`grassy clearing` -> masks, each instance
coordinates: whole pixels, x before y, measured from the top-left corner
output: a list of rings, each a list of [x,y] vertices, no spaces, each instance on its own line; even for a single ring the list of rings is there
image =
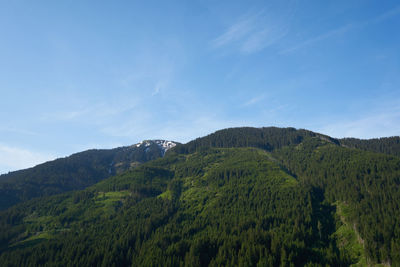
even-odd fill
[[[124,198],[129,195],[129,192],[127,191],[113,191],[109,192],[98,192],[94,200],[99,203],[105,203],[103,204],[111,203],[116,201],[120,201]]]
[[[350,266],[368,266],[367,259],[365,255],[362,240],[357,233],[352,225],[349,224],[346,219],[349,217],[351,210],[349,206],[344,204],[340,202],[336,202],[336,211],[339,218],[342,224],[337,230],[334,234],[338,241],[339,249],[349,257],[354,264]]]
[[[9,247],[13,249],[23,248],[36,245],[37,244],[43,241],[49,240],[54,238],[58,235],[57,234],[61,232],[68,231],[69,229],[54,229],[52,230],[44,231],[33,233],[34,234],[26,233],[26,238],[17,242],[16,242]]]
[[[116,208],[122,204],[123,199],[129,195],[130,193],[127,191],[112,191],[110,192],[99,192],[94,199],[96,208],[94,209],[97,209],[92,212],[92,217],[101,216],[108,216],[112,214],[116,211]]]
[[[21,242],[23,243],[39,239],[42,240],[47,240],[52,238],[53,236],[53,234],[48,231],[44,231],[46,232],[39,232],[24,240]]]
[[[42,216],[38,213],[35,212],[24,218],[24,222],[28,226],[26,235],[19,240],[15,245],[22,245],[35,244],[41,241],[50,239],[57,235],[58,232],[67,230],[67,228],[72,228],[79,220],[90,221],[102,216],[108,216],[116,211],[116,209],[121,203],[124,198],[129,195],[129,191],[119,191],[117,192],[103,192],[97,193],[93,199],[95,201],[84,204],[82,203],[73,203],[72,198],[65,200],[62,204],[64,211],[58,215],[54,216],[46,215]]]
[[[161,193],[158,197],[162,198],[163,199],[173,200],[172,199],[172,191],[170,190],[166,190],[165,192]]]

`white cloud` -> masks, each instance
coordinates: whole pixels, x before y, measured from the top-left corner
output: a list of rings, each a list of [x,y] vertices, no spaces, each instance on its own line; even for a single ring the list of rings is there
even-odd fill
[[[44,114],[41,116],[41,120],[46,121],[68,121],[76,119],[88,113],[89,111],[89,109],[85,108],[87,109],[78,110],[60,111],[49,113]]]
[[[391,18],[400,14],[400,6],[398,6],[394,8],[374,18],[371,22],[376,23],[378,23],[384,20]]]
[[[172,124],[167,124],[160,128],[159,132],[160,136],[167,139],[172,140],[183,143],[188,142],[196,138],[204,136],[212,133],[218,130],[231,127],[240,127],[245,125],[245,121],[233,120],[225,120],[218,117],[214,115],[203,113],[196,116],[191,117],[191,119],[186,120],[177,122]]]
[[[103,128],[102,132],[110,137],[127,138],[133,142],[138,142],[145,139],[166,139],[184,143],[201,136],[209,134],[214,131],[228,127],[243,126],[245,122],[237,120],[227,120],[214,113],[205,111],[200,111],[196,108],[192,110],[186,109],[184,107],[185,112],[181,112],[182,107],[178,107],[177,112],[180,113],[180,117],[172,120],[166,115],[161,117],[149,111],[141,110],[137,110],[136,115],[132,114],[132,119],[121,124]],[[196,102],[191,104],[197,106]]]
[[[185,55],[186,55],[184,47],[178,42],[174,41],[164,40],[157,49],[150,47],[144,49],[136,54],[135,61],[132,62],[126,67],[116,70],[116,86],[126,90],[133,91],[138,95],[148,95],[156,92],[158,86],[163,86],[167,83],[174,80],[175,75],[179,72],[181,66],[185,61]],[[156,88],[154,88],[154,84],[156,81]]]
[[[324,40],[346,32],[356,27],[352,24],[350,24],[331,30],[318,36],[314,37],[299,43],[289,48],[287,48],[281,51],[280,54],[287,54],[295,51],[305,47]]]
[[[6,132],[13,133],[21,135],[29,135],[34,136],[39,134],[35,132],[30,130],[20,128],[12,127],[3,126],[1,127],[0,128],[0,132]]]
[[[9,171],[13,171],[26,168],[32,167],[36,165],[56,158],[54,155],[31,151],[26,149],[10,146],[4,144],[0,144],[0,173],[5,173]]]
[[[135,108],[142,99],[141,97],[133,97],[127,94],[128,95],[120,96],[115,101],[109,100],[109,102],[90,103],[89,101],[84,108],[71,107],[69,110],[67,109],[45,113],[40,116],[40,120],[46,123],[50,122],[53,123],[76,122],[82,122],[90,124],[101,125],[113,120],[120,115],[129,111]]]
[[[147,111],[144,109],[139,109],[130,114],[131,118],[126,120],[114,123],[111,123],[100,129],[101,132],[109,136],[114,137],[129,137],[136,140],[140,141],[140,138],[149,139],[145,137],[148,133],[152,132],[152,128],[154,127],[154,123],[151,122],[154,120],[152,113]]]
[[[159,94],[160,90],[164,87],[165,87],[165,83],[160,81],[156,83],[154,89],[153,93],[152,91],[152,96],[156,96],[155,95]]]
[[[248,54],[260,51],[269,46],[274,44],[286,35],[288,31],[287,22],[285,22],[281,19],[275,18],[271,15],[267,15],[263,10],[259,12],[244,16],[232,25],[228,27],[228,29],[218,37],[211,41],[211,45],[214,49],[223,48],[229,46],[233,46],[240,51]]]
[[[258,15],[248,17],[240,20],[234,24],[229,27],[224,33],[212,41],[212,45],[216,48],[223,46],[224,46],[230,43],[238,40],[244,37],[250,33],[250,31],[252,31],[255,26],[255,21]]]
[[[341,26],[335,29],[331,30],[298,43],[291,47],[282,50],[279,54],[287,54],[303,48],[312,45],[316,43],[347,32],[358,28],[362,28],[368,26],[369,24],[373,24],[381,22],[387,19],[391,18],[400,14],[400,6],[395,8],[373,18],[368,20],[355,22],[347,24],[348,25]]]
[[[391,112],[384,111],[374,114],[367,115],[361,118],[353,120],[344,120],[327,124],[318,130],[320,132],[337,138],[348,137],[363,138],[363,139],[384,137],[393,136],[400,136],[400,110],[398,109]]]
[[[249,36],[244,42],[241,48],[242,51],[246,53],[251,53],[259,51],[273,44],[278,41],[282,38],[288,33],[285,29],[277,28],[270,28],[268,29],[264,29],[254,33]]]
[[[244,107],[251,106],[259,102],[265,98],[265,95],[260,95],[255,97],[254,97],[245,102],[242,106]]]

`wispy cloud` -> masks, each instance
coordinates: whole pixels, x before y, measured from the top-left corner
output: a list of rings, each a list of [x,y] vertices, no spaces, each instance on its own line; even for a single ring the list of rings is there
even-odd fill
[[[272,18],[272,15],[262,11],[259,12],[250,14],[251,15],[246,15],[236,21],[235,23],[228,27],[226,31],[216,38],[211,41],[211,45],[214,49],[225,48],[228,46],[233,46],[241,52],[248,54],[258,52],[275,43],[285,36],[288,31],[288,24],[277,18]]]
[[[383,21],[398,15],[400,14],[400,6],[397,7],[375,17],[364,21],[359,21],[347,24],[320,34],[320,35],[315,36],[301,42],[300,42],[293,46],[282,50],[279,54],[288,54],[303,48],[325,40],[345,33],[358,28],[362,28],[367,26],[371,24],[379,23]]]
[[[160,90],[165,87],[165,82],[160,81],[155,84],[154,91],[152,92],[152,96],[154,96],[160,93]]]
[[[242,51],[246,53],[251,53],[259,51],[275,43],[285,36],[287,33],[287,31],[283,29],[278,29],[270,28],[268,29],[264,29],[259,31],[252,34],[247,38],[242,45],[241,50]]]
[[[398,6],[376,17],[371,20],[372,23],[378,23],[385,20],[396,16],[400,14],[400,6]]]
[[[135,95],[147,96],[159,94],[160,89],[166,89],[166,85],[173,81],[175,76],[179,73],[180,67],[185,61],[186,55],[184,47],[178,41],[173,41],[163,40],[162,44],[157,44],[156,49],[153,47],[146,47],[141,51],[135,55],[135,61],[127,66],[116,71],[116,86],[121,86],[124,90],[135,91]]]
[[[41,122],[50,123],[48,122],[54,123],[77,122],[81,121],[89,124],[93,124],[104,123],[114,118],[135,108],[142,99],[141,97],[134,98],[129,95],[119,96],[117,99],[117,103],[114,103],[114,101],[94,103],[89,103],[84,107],[79,107],[71,106],[69,109],[67,108],[49,113],[50,112],[43,113],[40,117]]]
[[[229,27],[223,34],[216,38],[211,42],[214,47],[217,48],[221,47],[233,42],[237,41],[246,36],[255,28],[256,21],[260,14],[256,14],[251,16],[245,16],[247,17],[241,19],[237,22]]]
[[[178,107],[179,117],[174,119],[169,118],[168,114],[161,116],[150,111],[140,110],[137,111],[138,116],[132,116],[132,119],[126,121],[122,124],[116,125],[102,129],[103,133],[111,137],[126,138],[133,140],[140,141],[144,139],[157,139],[159,138],[173,140],[179,142],[187,142],[193,139],[210,133],[217,130],[228,127],[241,126],[245,125],[245,121],[227,119],[219,114],[217,114],[196,108],[190,109],[182,109],[182,107]],[[199,103],[191,103],[197,107]]]
[[[265,96],[263,93],[262,95],[256,96],[248,100],[241,105],[244,107],[252,106],[261,101],[265,98]]]
[[[0,132],[7,132],[22,135],[29,135],[33,136],[38,135],[38,133],[30,130],[17,128],[13,127],[9,127],[3,126],[1,127],[0,128]]]
[[[346,32],[356,27],[355,26],[354,24],[350,24],[331,30],[327,32],[304,41],[297,44],[289,48],[283,49],[285,50],[280,51],[280,54],[287,54],[295,51],[305,47],[324,40]]]
[[[51,154],[46,154],[42,152],[37,152],[19,148],[11,146],[4,144],[0,144],[0,174],[5,173],[9,171],[13,171],[26,168],[32,167],[36,165],[56,158],[56,156]]]
[[[339,138],[344,137],[369,138],[373,138],[392,136],[400,136],[400,110],[399,106],[392,106],[383,110],[374,110],[374,113],[367,114],[357,119],[351,120],[341,120],[326,124],[317,130],[323,133]]]
[[[59,111],[50,113],[46,113],[41,116],[40,119],[44,121],[59,121],[57,122],[64,121],[68,121],[76,119],[88,113],[89,113],[90,109],[86,108],[78,110],[73,110]]]
[[[168,139],[184,143],[193,140],[193,139],[207,135],[221,129],[233,127],[251,126],[255,124],[247,119],[247,121],[238,119],[228,119],[218,116],[210,114],[204,112],[191,116],[191,120],[177,121],[173,123],[169,123],[164,125],[160,129],[158,133]]]

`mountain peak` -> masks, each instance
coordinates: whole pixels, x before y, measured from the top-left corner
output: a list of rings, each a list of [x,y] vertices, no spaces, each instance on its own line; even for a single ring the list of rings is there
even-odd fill
[[[166,151],[176,146],[176,143],[172,141],[164,140],[156,139],[158,140],[144,140],[132,146],[140,147],[143,146],[147,148],[154,144],[158,146],[161,150],[162,151],[162,155],[164,155]]]

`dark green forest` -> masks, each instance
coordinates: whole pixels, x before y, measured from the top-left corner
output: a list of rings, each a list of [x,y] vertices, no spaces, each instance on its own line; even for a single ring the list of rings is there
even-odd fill
[[[400,139],[399,135],[394,137],[376,138],[365,140],[353,138],[345,138],[339,140],[341,145],[349,147],[369,151],[394,155],[400,157]]]
[[[137,146],[123,147],[112,149],[94,149],[74,154],[70,156],[41,164],[31,168],[0,175],[0,210],[5,209],[19,202],[28,200],[36,197],[47,196],[74,190],[81,190],[106,178],[127,170],[131,167],[161,157],[163,152],[154,142],[148,147],[143,145]]]
[[[357,140],[334,139],[328,136],[304,130],[271,127],[267,128],[235,128],[222,130],[210,135],[170,149],[166,155],[117,173],[83,189],[27,200],[0,212],[0,261],[3,266],[335,266],[400,265],[400,160],[397,147],[391,145],[392,139],[378,139],[361,147]],[[374,145],[381,140],[383,145]]]

